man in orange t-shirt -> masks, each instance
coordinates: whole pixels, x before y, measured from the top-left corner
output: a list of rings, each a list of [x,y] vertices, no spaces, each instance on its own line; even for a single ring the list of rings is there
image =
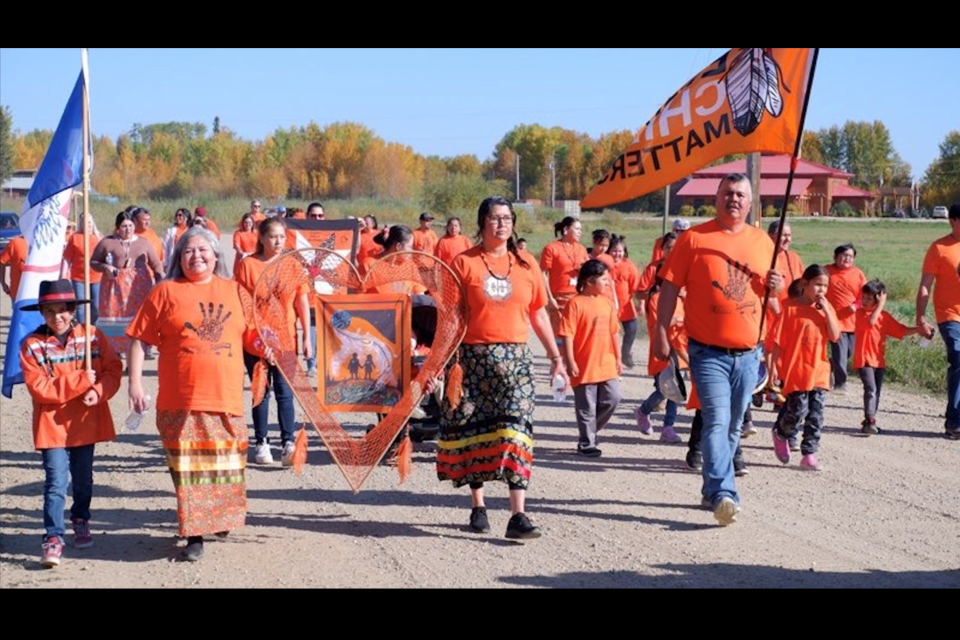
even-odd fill
[[[854,350],[855,334],[855,315],[860,304],[862,288],[866,282],[865,274],[854,265],[856,251],[853,245],[849,243],[834,248],[834,264],[826,267],[830,280],[826,298],[836,311],[841,333],[837,342],[831,342],[830,357],[831,370],[833,375],[833,391],[842,394],[846,392],[847,372],[848,361]]]
[[[14,300],[16,300],[20,279],[27,256],[28,252],[28,247],[26,241],[22,236],[18,236],[10,241],[7,246],[0,255],[0,285],[5,293],[6,293]],[[5,272],[9,266],[11,273],[9,286],[6,282]]]
[[[702,437],[703,475],[702,495],[712,506],[715,518],[722,527],[736,521],[740,501],[735,482],[733,456],[739,444],[742,421],[758,377],[761,348],[760,322],[765,287],[778,296],[782,288],[782,276],[772,269],[774,247],[766,233],[746,224],[753,195],[749,180],[744,174],[731,174],[721,180],[716,199],[716,218],[682,233],[661,271],[662,284],[653,353],[656,358],[667,359],[671,348],[667,335],[681,289],[686,288],[685,325],[689,338],[690,367],[701,401],[704,424]]]
[[[946,346],[948,362],[947,383],[948,398],[946,411],[945,436],[952,440],[960,440],[960,204],[952,204],[948,214],[951,233],[931,243],[922,266],[922,276],[916,299],[916,324],[928,339],[934,336],[934,328],[925,318],[931,287],[937,282],[933,291],[935,318]]]

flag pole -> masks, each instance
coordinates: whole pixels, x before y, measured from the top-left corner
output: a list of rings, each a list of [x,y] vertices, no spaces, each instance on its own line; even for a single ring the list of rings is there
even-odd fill
[[[87,49],[83,48],[81,52],[82,73],[84,78],[82,109],[83,116],[82,120],[83,142],[82,168],[83,180],[82,184],[83,204],[83,250],[84,272],[84,300],[90,300],[91,285],[90,280],[90,243],[91,217],[89,208],[90,174],[91,169],[90,152],[90,128],[88,74],[88,62]],[[90,306],[93,303],[89,303],[84,317],[85,333],[86,341],[84,350],[85,354],[85,368],[89,370],[92,366],[91,339],[91,324],[92,310]]]
[[[806,117],[820,48],[814,48],[812,57],[810,70],[799,122],[799,127],[793,155],[791,160],[785,196],[779,219],[779,226],[772,259],[771,270],[776,268],[780,251],[780,245],[786,221],[787,207],[801,150]],[[768,287],[765,291],[762,311],[760,319],[758,341],[762,340],[767,307],[769,303],[770,291]]]

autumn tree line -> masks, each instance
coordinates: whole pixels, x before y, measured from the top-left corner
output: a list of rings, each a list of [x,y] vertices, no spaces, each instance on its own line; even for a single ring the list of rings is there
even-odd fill
[[[262,141],[243,140],[216,119],[211,128],[201,123],[173,122],[147,125],[137,124],[115,141],[107,136],[94,136],[95,165],[92,179],[95,190],[130,202],[138,198],[169,200],[200,197],[214,199],[253,197],[300,200],[372,198],[391,201],[417,201],[439,213],[470,209],[492,191],[516,198],[518,166],[520,198],[549,201],[554,192],[558,200],[579,200],[632,140],[635,132],[626,129],[594,137],[567,129],[523,124],[507,132],[484,161],[469,153],[453,157],[423,156],[408,146],[384,140],[363,124],[346,122],[279,129]],[[853,173],[852,184],[868,190],[884,186],[910,186],[914,179],[911,167],[901,159],[883,122],[851,122],[805,134],[802,157]],[[53,135],[52,130],[17,131],[10,109],[0,106],[0,180],[5,180],[14,170],[38,168]],[[960,131],[951,131],[940,146],[940,156],[922,179],[921,197],[926,206],[960,201]],[[662,194],[652,194],[619,208],[626,211],[662,210]]]

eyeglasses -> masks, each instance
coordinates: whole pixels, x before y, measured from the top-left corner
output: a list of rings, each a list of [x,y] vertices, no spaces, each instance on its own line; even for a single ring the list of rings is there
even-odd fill
[[[495,226],[507,226],[512,225],[513,221],[512,216],[491,216],[487,217],[487,221],[491,222]]]

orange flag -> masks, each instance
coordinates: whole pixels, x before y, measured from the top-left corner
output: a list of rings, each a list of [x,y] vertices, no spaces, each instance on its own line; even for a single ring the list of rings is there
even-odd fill
[[[800,124],[813,56],[812,48],[733,48],[699,73],[670,97],[640,130],[632,143],[581,202],[582,208],[599,208],[636,198],[661,188],[689,175],[714,160],[734,153],[769,152],[793,155],[800,135]]]

